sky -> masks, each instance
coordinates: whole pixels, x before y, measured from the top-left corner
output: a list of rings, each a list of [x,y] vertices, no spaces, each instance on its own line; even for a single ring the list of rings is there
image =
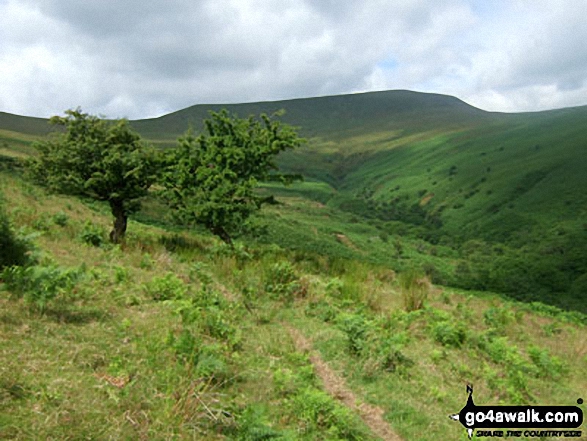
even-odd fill
[[[535,111],[587,104],[587,1],[583,0],[152,0],[0,0],[0,111],[30,116],[47,117],[81,105],[83,111],[112,118],[126,117],[132,119],[155,117],[196,104],[255,102],[394,89],[403,89],[452,95],[484,110],[508,112]]]

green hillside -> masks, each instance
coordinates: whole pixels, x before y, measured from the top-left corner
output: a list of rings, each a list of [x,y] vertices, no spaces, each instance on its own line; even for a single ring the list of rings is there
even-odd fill
[[[302,151],[284,153],[280,164],[288,170],[300,173],[310,179],[330,185],[336,192],[331,193],[334,204],[345,206],[344,201],[371,201],[383,204],[409,206],[420,204],[428,217],[440,217],[444,233],[469,239],[479,237],[491,240],[507,240],[522,230],[552,226],[555,221],[578,219],[576,215],[586,208],[586,157],[587,107],[523,114],[498,114],[481,111],[453,97],[404,91],[387,91],[352,95],[222,106],[194,106],[159,118],[132,122],[134,127],[146,137],[158,141],[175,139],[189,126],[198,128],[209,110],[218,110],[224,107],[242,116],[286,109],[284,120],[300,128],[300,133],[310,141]]]
[[[409,280],[386,265],[366,261],[370,247],[382,251],[386,242],[377,238],[378,228],[331,207],[294,196],[282,195],[283,204],[264,212],[270,227],[269,246],[246,238],[233,251],[205,233],[168,225],[153,226],[133,219],[125,245],[110,245],[105,238],[112,219],[107,206],[48,194],[8,168],[0,172],[3,208],[16,235],[27,242],[35,262],[28,266],[7,268],[0,272],[0,439],[37,439],[318,440],[411,440],[467,439],[463,426],[447,418],[466,404],[465,384],[474,384],[476,404],[574,405],[586,389],[587,349],[585,342],[585,316],[534,303],[513,302],[493,293],[465,291],[429,285],[426,279]],[[437,263],[455,258],[450,250],[437,245],[435,253],[424,241],[396,236],[400,243],[393,261],[433,258]],[[302,243],[325,246],[314,252],[293,247]],[[275,244],[278,238],[292,242],[282,247]],[[417,298],[424,304],[413,308]]]
[[[284,154],[278,159],[283,170],[303,174],[307,181],[284,189],[268,186],[264,190],[292,200],[292,215],[287,218],[296,225],[289,235],[277,234],[283,227],[283,212],[273,217],[270,209],[260,216],[270,234],[264,240],[295,248],[330,251],[385,264],[397,269],[410,265],[397,257],[396,242],[423,243],[419,248],[427,250],[409,258],[409,262],[425,267],[436,282],[465,288],[500,291],[522,300],[539,300],[573,309],[587,311],[587,225],[584,220],[587,213],[587,107],[518,114],[491,113],[477,109],[454,97],[405,91],[390,91],[283,101],[228,105],[197,105],[154,119],[132,121],[133,127],[158,146],[170,146],[190,125],[197,130],[209,111],[225,108],[242,116],[286,109],[283,120],[298,127],[309,143],[297,151]],[[43,120],[4,115],[0,119],[1,154],[16,156],[30,153],[30,142],[42,132]],[[142,212],[142,218],[154,223],[160,218],[155,201]],[[306,236],[313,228],[331,232],[328,240]],[[335,235],[354,236],[355,248],[343,246]],[[324,209],[331,211],[325,219]]]
[[[302,173],[306,180],[287,187],[266,183],[258,190],[277,199],[252,218],[253,228],[230,248],[202,228],[174,223],[155,192],[141,200],[143,209],[131,217],[125,243],[113,246],[106,238],[113,219],[106,203],[49,194],[26,179],[21,160],[34,153],[33,142],[46,136],[46,120],[0,114],[0,240],[28,264],[0,268],[0,439],[279,440],[468,440],[464,428],[447,417],[466,405],[466,384],[473,384],[476,405],[577,405],[586,412],[587,356],[585,329],[587,322],[587,162],[587,107],[523,114],[486,113],[450,96],[394,91],[344,96],[227,106],[195,106],[160,118],[131,122],[142,135],[160,147],[171,146],[191,123],[197,130],[208,110],[226,107],[242,116],[286,108],[285,121],[298,126],[309,143],[278,158],[283,170]]]
[[[453,97],[407,91],[385,91],[348,95],[332,96],[281,101],[226,105],[197,105],[154,119],[134,121],[133,125],[144,136],[155,139],[174,137],[184,132],[189,125],[197,129],[210,110],[216,111],[225,108],[242,116],[264,112],[271,113],[281,109],[287,110],[283,121],[300,127],[303,135],[308,137],[323,136],[333,139],[343,139],[354,134],[368,133],[376,129],[387,128],[400,128],[408,124],[414,129],[440,125],[470,122],[487,115],[483,112]]]

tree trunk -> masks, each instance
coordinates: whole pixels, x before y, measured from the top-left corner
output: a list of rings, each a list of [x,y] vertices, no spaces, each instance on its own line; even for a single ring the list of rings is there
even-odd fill
[[[124,208],[124,204],[120,201],[110,201],[111,210],[113,215],[115,218],[113,225],[113,229],[110,234],[110,238],[111,242],[116,244],[121,243],[124,239],[127,227],[127,223],[128,217]]]
[[[211,232],[215,235],[217,236],[226,243],[232,248],[234,248],[234,245],[230,236],[225,229],[221,226],[215,226],[211,227]]]

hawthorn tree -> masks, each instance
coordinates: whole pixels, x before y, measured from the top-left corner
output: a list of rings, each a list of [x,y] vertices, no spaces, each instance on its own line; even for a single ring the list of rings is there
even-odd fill
[[[39,155],[30,161],[29,169],[35,180],[55,192],[88,197],[109,203],[114,220],[110,238],[113,243],[119,243],[125,238],[128,216],[140,208],[139,198],[146,195],[151,185],[156,181],[161,163],[159,154],[152,148],[145,145],[138,134],[131,129],[127,120],[109,121],[84,113],[79,108],[75,110],[66,110],[66,117],[55,116],[50,119],[50,124],[63,128],[56,135],[36,144]]]
[[[270,116],[263,114],[258,119],[251,116],[243,120],[223,109],[220,113],[210,112],[210,118],[205,120],[203,133],[196,137],[190,129],[178,142],[178,146],[169,154],[163,180],[165,197],[177,216],[183,221],[200,223],[232,247],[232,235],[241,230],[247,218],[273,197],[263,197],[255,191],[260,181],[280,181],[286,184],[302,177],[297,175],[279,173],[274,159],[280,152],[300,146],[305,140],[299,137],[295,129],[277,119],[281,113]]]

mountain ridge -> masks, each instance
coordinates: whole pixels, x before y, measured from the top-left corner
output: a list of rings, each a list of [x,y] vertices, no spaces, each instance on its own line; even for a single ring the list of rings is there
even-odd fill
[[[370,115],[365,115],[367,106],[379,105],[371,109],[375,115],[381,117],[382,115],[405,116],[413,112],[460,108],[461,117],[465,114],[489,117],[503,117],[521,115],[545,115],[553,112],[570,111],[587,106],[578,106],[555,109],[526,112],[507,112],[487,111],[476,107],[457,97],[445,94],[396,89],[324,96],[258,101],[229,104],[196,104],[156,117],[130,120],[131,124],[144,136],[160,140],[180,136],[189,126],[200,127],[201,121],[208,116],[209,111],[218,111],[225,108],[244,117],[251,114],[272,113],[281,109],[285,109],[284,121],[300,126],[302,130],[320,133],[304,115],[309,112],[313,114],[317,110],[336,109],[333,104],[342,106],[342,111],[331,113],[331,118],[344,117],[355,119],[355,124],[367,123]],[[49,132],[48,118],[35,117],[0,111],[0,130],[14,131],[30,135],[42,136]],[[349,106],[363,105],[364,106],[350,113]],[[359,115],[353,115],[358,110]]]

